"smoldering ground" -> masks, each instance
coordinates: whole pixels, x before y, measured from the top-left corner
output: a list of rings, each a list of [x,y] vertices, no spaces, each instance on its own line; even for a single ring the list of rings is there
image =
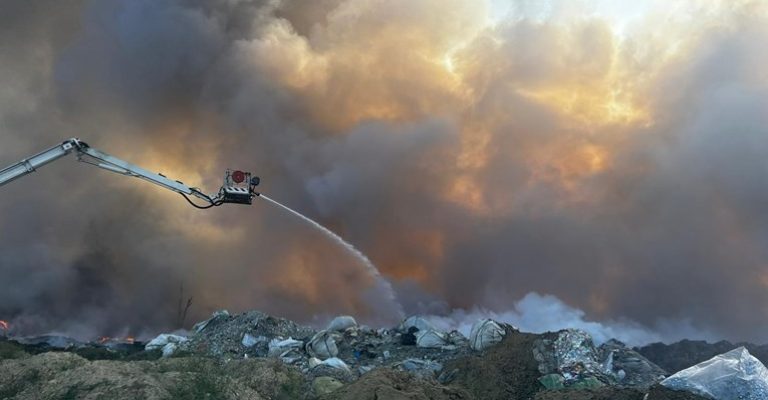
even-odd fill
[[[767,283],[766,89],[764,41],[768,8],[760,2],[679,2],[672,8],[651,0],[623,11],[604,1],[500,2],[460,1],[135,1],[97,0],[78,2],[4,2],[0,7],[0,125],[2,132],[0,159],[5,165],[72,135],[148,168],[213,191],[226,167],[248,168],[264,178],[262,191],[317,220],[356,245],[400,288],[407,310],[449,314],[454,309],[510,312],[530,292],[549,294],[585,312],[586,321],[625,321],[662,339],[693,334],[765,342]],[[365,292],[372,282],[354,259],[302,223],[263,204],[198,212],[171,193],[80,165],[68,159],[5,187],[1,196],[0,317],[30,332],[52,330],[80,333],[152,332],[175,325],[180,284],[193,299],[189,320],[200,319],[215,308],[258,309],[305,321],[331,314],[352,313],[374,321]]]

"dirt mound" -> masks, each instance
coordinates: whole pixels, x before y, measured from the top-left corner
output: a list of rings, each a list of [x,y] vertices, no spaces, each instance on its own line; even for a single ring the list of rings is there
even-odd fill
[[[546,391],[538,393],[534,398],[536,400],[644,400],[645,393],[638,390],[630,389],[606,388],[588,389],[573,390],[551,391]]]
[[[239,360],[226,363],[213,359],[192,357],[164,359],[156,361],[89,361],[75,354],[50,352],[21,359],[0,361],[0,398],[18,400],[37,399],[149,399],[153,400],[176,399],[222,399],[295,399],[302,397],[304,380],[299,373],[277,362],[270,360]]]
[[[645,397],[645,392],[634,389],[626,389],[612,388],[608,387],[596,389],[564,390],[547,390],[536,394],[535,400],[708,400],[705,398],[691,393],[674,391],[661,386],[656,386],[650,389],[649,397]]]
[[[470,394],[460,389],[441,386],[437,382],[417,378],[410,374],[385,368],[381,368],[364,375],[357,381],[319,398],[323,400],[433,400],[453,400],[474,399]]]
[[[647,400],[707,400],[707,398],[694,394],[688,392],[678,391],[672,390],[662,386],[658,385],[651,388],[648,396]]]
[[[685,392],[674,391],[658,385],[651,388],[646,399],[645,392],[637,389],[629,389],[613,388],[607,387],[596,389],[564,390],[554,391],[545,391],[537,393],[533,400],[706,400],[706,398]]]
[[[502,342],[478,355],[464,357],[446,363],[441,380],[453,386],[464,388],[478,399],[531,399],[542,387],[538,381],[540,374],[538,367],[538,363],[534,358],[532,350],[535,341],[543,336],[541,335],[522,333],[509,328]],[[554,335],[544,334],[548,336],[554,339]]]

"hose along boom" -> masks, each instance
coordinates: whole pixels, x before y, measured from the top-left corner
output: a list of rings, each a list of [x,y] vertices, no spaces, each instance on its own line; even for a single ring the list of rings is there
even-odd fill
[[[66,140],[60,144],[0,170],[0,186],[27,175],[48,164],[72,153],[76,155],[78,161],[104,169],[108,171],[122,175],[141,179],[180,194],[193,206],[200,209],[205,209],[229,203],[250,205],[255,197],[261,195],[254,190],[260,182],[259,177],[254,176],[249,172],[245,172],[238,170],[226,170],[223,184],[217,193],[207,194],[195,187],[191,187],[178,180],[172,180],[159,173],[154,173],[115,157],[92,147],[76,138]],[[203,201],[203,205],[198,204],[191,200],[191,196]]]

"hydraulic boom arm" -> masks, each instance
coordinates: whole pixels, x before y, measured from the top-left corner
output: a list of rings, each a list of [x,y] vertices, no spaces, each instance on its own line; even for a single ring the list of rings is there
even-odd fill
[[[178,193],[185,197],[194,206],[200,208],[208,208],[227,203],[251,204],[254,197],[259,195],[254,189],[259,183],[259,177],[251,177],[251,173],[227,170],[224,183],[219,192],[213,195],[208,195],[196,188],[190,187],[179,181],[174,181],[160,174],[151,172],[93,148],[78,139],[73,138],[29,158],[21,161],[0,171],[0,186],[26,175],[45,165],[69,154],[75,152],[79,161],[119,174],[141,179]],[[203,200],[208,204],[204,206],[198,206],[187,197],[191,195]]]

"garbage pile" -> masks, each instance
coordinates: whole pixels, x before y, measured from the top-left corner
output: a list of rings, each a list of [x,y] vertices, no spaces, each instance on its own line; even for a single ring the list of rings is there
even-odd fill
[[[411,316],[392,329],[374,329],[360,324],[351,316],[339,316],[332,320],[325,329],[318,330],[256,311],[233,315],[226,311],[217,311],[210,318],[195,325],[189,337],[167,334],[160,335],[147,344],[146,350],[161,350],[165,357],[171,356],[180,351],[209,355],[220,358],[235,359],[258,357],[268,357],[280,359],[283,363],[294,366],[311,378],[330,377],[341,382],[350,382],[378,367],[387,367],[407,372],[423,378],[439,378],[446,361],[484,350],[501,341],[506,331],[502,325],[492,320],[483,320],[474,325],[469,339],[457,331],[442,332],[421,316]]]
[[[711,359],[679,372],[662,381],[661,385],[671,389],[685,391],[717,400],[761,400],[768,399],[768,369],[744,347],[740,347],[729,352],[716,356]]]
[[[535,342],[533,351],[534,357],[539,365],[539,371],[542,375],[539,381],[546,389],[585,388],[597,388],[605,386],[646,389],[663,380],[666,372],[621,342],[613,339],[596,348],[590,335],[582,330],[571,329],[558,332],[555,339],[540,338]]]
[[[69,337],[57,335],[40,335],[42,336],[20,337],[15,339],[18,343],[31,346],[35,346],[44,349],[52,349],[61,350],[81,348],[85,347],[89,344]]]
[[[288,351],[293,340],[304,341],[315,333],[313,329],[299,325],[289,320],[275,317],[256,311],[250,311],[234,316],[225,310],[214,312],[211,318],[194,325],[189,339],[189,343],[183,346],[184,350],[211,355],[222,358],[267,357],[279,350]]]
[[[174,353],[188,341],[187,337],[171,334],[161,334],[146,344],[145,347],[146,351],[160,350],[163,356],[168,357]]]

